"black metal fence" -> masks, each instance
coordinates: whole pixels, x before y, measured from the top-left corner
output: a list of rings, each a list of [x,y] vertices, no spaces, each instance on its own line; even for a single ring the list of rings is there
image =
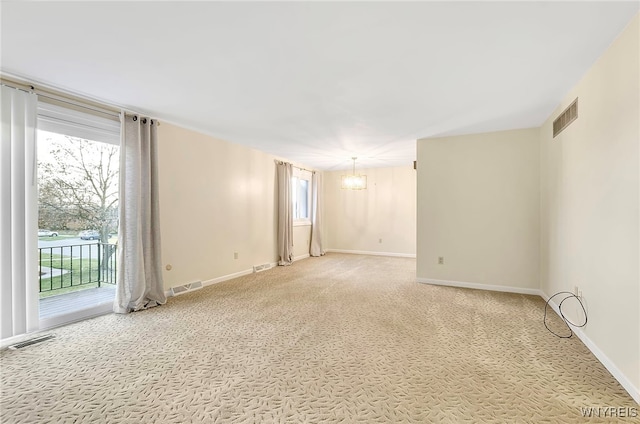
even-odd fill
[[[99,287],[103,284],[115,284],[117,272],[116,252],[117,248],[116,244],[102,243],[89,243],[91,244],[70,245],[39,248],[39,292],[47,292],[92,284]]]

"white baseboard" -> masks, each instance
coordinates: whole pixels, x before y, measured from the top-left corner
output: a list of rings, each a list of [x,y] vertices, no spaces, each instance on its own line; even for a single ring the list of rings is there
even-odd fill
[[[253,268],[248,269],[233,273],[211,279],[203,281],[202,282],[203,287],[211,285],[230,280],[236,278],[254,273]],[[165,291],[165,295],[168,297],[172,297],[171,291],[170,289]],[[277,262],[271,262],[270,265],[271,268],[277,266]],[[293,260],[304,259],[303,254],[299,257]]]
[[[243,276],[248,275],[253,273],[253,269],[251,268],[249,269],[248,269],[237,272],[219,277],[203,281],[203,286],[207,286],[215,284],[236,278]]]
[[[576,335],[593,354],[605,367],[612,375],[623,387],[635,401],[636,403],[640,404],[640,391],[620,370],[599,348],[584,332],[582,328],[571,327],[572,330]],[[553,299],[549,304],[559,317],[561,315],[557,304]],[[549,297],[542,291],[540,291],[540,296],[547,302],[549,301]]]
[[[513,293],[542,296],[542,292],[538,289],[525,288],[509,286],[495,285],[490,285],[477,283],[453,281],[424,278],[416,278],[419,283],[447,286],[466,288]]]
[[[294,262],[297,261],[311,257],[309,253],[306,254],[300,255],[299,256],[295,256],[293,259]]]
[[[236,278],[247,275],[253,273],[253,268],[245,270],[215,278],[203,281],[202,282],[203,287],[215,284]],[[165,291],[166,297],[172,297],[171,289]]]
[[[362,251],[358,250],[331,249],[326,249],[326,252],[329,253],[333,252],[334,253],[358,254],[362,255],[383,256],[393,257],[416,258],[416,254],[395,253],[391,252]]]

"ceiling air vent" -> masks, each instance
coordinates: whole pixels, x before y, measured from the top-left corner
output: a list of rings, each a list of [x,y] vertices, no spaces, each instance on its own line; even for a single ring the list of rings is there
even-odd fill
[[[554,138],[561,132],[570,125],[573,121],[577,119],[578,115],[578,97],[553,121],[553,136]]]

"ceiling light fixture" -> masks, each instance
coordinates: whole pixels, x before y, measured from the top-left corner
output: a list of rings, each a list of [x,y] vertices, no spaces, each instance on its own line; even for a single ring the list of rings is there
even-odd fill
[[[366,175],[356,174],[355,169],[355,162],[358,157],[352,157],[353,163],[353,170],[351,175],[343,175],[341,178],[341,189],[360,190],[367,188],[367,179]]]

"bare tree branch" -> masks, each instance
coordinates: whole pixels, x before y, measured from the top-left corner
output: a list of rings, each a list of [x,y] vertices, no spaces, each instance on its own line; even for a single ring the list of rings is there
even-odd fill
[[[73,221],[76,227],[100,230],[104,242],[111,231],[116,230],[117,224],[119,150],[117,146],[66,136],[64,140],[53,141],[51,153],[53,161],[39,164],[40,184],[39,192],[40,202],[40,228],[65,228]],[[71,215],[65,219],[61,218],[64,214]]]

